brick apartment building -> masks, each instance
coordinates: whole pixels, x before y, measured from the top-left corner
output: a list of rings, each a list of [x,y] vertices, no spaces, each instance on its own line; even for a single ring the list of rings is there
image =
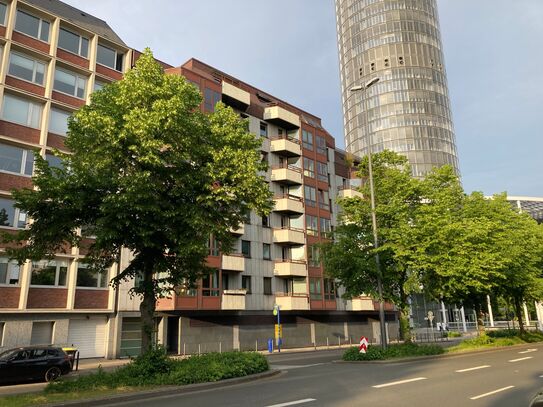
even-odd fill
[[[182,75],[201,90],[203,96],[202,111],[212,111],[217,101],[224,102],[249,121],[250,131],[263,140],[261,156],[271,164],[266,177],[274,194],[275,208],[270,216],[262,218],[252,214],[249,222],[233,232],[238,237],[234,253],[227,255],[220,253],[218,242],[210,238],[208,262],[217,270],[199,282],[198,289],[179,291],[157,303],[157,339],[173,353],[191,353],[217,350],[266,348],[266,340],[273,336],[273,306],[281,306],[284,345],[289,347],[345,343],[363,334],[373,339],[378,335],[376,306],[370,298],[342,299],[333,281],[325,277],[315,244],[329,238],[337,217],[336,197],[352,195],[350,171],[345,162],[345,153],[335,148],[334,139],[323,127],[319,118],[193,58],[178,68],[162,63],[168,74]],[[121,77],[141,54],[126,45],[105,22],[56,0],[0,0],[0,228],[7,231],[25,227],[26,216],[13,207],[10,189],[32,186],[33,153],[37,151],[53,166],[60,164],[51,149],[63,150],[68,118],[73,111],[90,101],[90,93]],[[127,294],[135,282],[124,283],[116,290],[108,286],[108,280],[130,262],[130,253],[125,251],[106,276],[89,272],[82,261],[86,251],[74,247],[50,261],[29,262],[20,267],[0,254],[0,348],[39,343],[73,344],[80,349],[82,357],[118,357],[137,353],[140,343],[138,300]],[[391,322],[391,337],[396,335],[395,313],[387,315]]]

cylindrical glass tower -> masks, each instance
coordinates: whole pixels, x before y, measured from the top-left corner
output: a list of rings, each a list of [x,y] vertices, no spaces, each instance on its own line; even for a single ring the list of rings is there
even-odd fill
[[[335,0],[344,121],[346,151],[362,157],[368,150],[368,135],[371,134],[372,151],[377,152],[386,149],[398,152],[408,157],[415,176],[422,177],[434,167],[450,163],[459,175],[457,155],[438,20],[436,0]],[[353,92],[351,88],[365,84],[377,77],[380,81],[367,89]]]

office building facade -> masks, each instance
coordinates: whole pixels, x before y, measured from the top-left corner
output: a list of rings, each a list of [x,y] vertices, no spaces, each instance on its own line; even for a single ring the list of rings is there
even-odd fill
[[[384,149],[395,151],[407,157],[415,176],[422,177],[434,167],[449,164],[459,173],[456,147],[438,19],[436,0],[336,0],[336,13],[338,44],[346,150],[358,156],[366,155],[371,142],[371,151],[375,153]],[[362,86],[376,78],[380,80],[366,90],[350,91],[354,86]]]

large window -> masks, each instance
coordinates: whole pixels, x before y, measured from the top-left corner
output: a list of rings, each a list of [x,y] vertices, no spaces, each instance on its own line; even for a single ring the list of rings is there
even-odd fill
[[[64,167],[61,159],[58,157],[52,154],[47,153],[45,158],[48,163],[50,167],[55,168],[63,169]]]
[[[252,290],[251,280],[251,276],[242,276],[242,289],[245,289],[247,294],[251,294]]]
[[[322,298],[322,292],[321,279],[319,278],[310,278],[309,284],[310,292],[310,299],[315,300],[321,300]]]
[[[7,5],[3,3],[0,3],[0,25],[5,25],[6,16],[7,12]],[[1,345],[1,340],[0,342],[0,347]]]
[[[308,186],[304,186],[304,193],[305,205],[315,207],[316,205],[317,198],[316,197],[316,189],[313,187]]]
[[[63,28],[60,28],[58,42],[58,47],[68,51],[86,58],[88,57],[89,40],[86,38],[67,30]]]
[[[122,72],[123,68],[123,60],[124,54],[117,51],[108,47],[98,44],[97,51],[97,62],[100,64],[116,70]]]
[[[325,300],[335,300],[337,297],[335,284],[333,279],[324,278],[324,294]]]
[[[319,247],[315,245],[311,246],[309,246],[308,251],[308,262],[309,266],[314,267],[319,267],[320,265],[320,256]]]
[[[264,295],[272,295],[272,278],[270,277],[263,277],[263,291]]]
[[[215,109],[216,104],[221,100],[221,95],[220,93],[208,88],[204,88],[204,109],[209,112],[213,112]]]
[[[0,171],[4,171],[17,174],[32,175],[34,162],[34,158],[33,151],[5,144],[0,143]]]
[[[45,63],[36,60],[18,53],[11,52],[10,56],[9,69],[8,74],[15,77],[40,85],[43,85],[45,72]]]
[[[2,113],[2,118],[7,121],[13,122],[22,125],[35,128],[39,128],[41,119],[42,107],[40,104],[18,97],[8,94],[4,94]]]
[[[304,176],[312,178],[316,177],[315,176],[315,164],[314,160],[313,160],[306,157],[303,158],[304,172]]]
[[[49,38],[50,23],[46,21],[20,10],[17,10],[16,22],[15,26],[15,30],[43,41],[48,42]]]
[[[218,240],[215,239],[214,236],[210,235],[208,242],[209,255],[214,256],[219,256],[220,249]]]
[[[319,207],[326,210],[329,210],[330,206],[329,192],[326,190],[320,190],[319,188]]]
[[[15,285],[19,283],[20,273],[20,268],[16,261],[11,261],[7,258],[0,257],[0,285],[2,284]]]
[[[271,244],[263,243],[263,259],[266,260],[271,260]]]
[[[303,147],[309,150],[313,150],[313,135],[312,133],[305,130],[302,130],[302,137]]]
[[[251,242],[246,240],[242,240],[241,243],[241,253],[246,257],[251,257]]]
[[[306,225],[307,235],[311,235],[314,236],[318,235],[318,218],[315,216],[310,215],[306,215]]]
[[[72,113],[56,108],[51,108],[50,116],[49,125],[48,131],[59,135],[66,136],[68,129],[68,119]]]
[[[327,154],[326,142],[324,138],[320,136],[316,136],[316,147],[317,153],[324,155],[328,155]]]
[[[9,227],[25,228],[27,215],[19,209],[14,207],[14,201],[10,199],[0,198],[0,226]]]
[[[218,270],[216,270],[202,278],[202,296],[219,296]]]
[[[328,182],[328,168],[326,163],[317,162],[317,176],[318,180],[326,182]]]
[[[51,261],[41,260],[43,261],[33,262],[32,264],[31,285],[58,286],[66,286],[67,278],[68,263],[66,261],[56,260]]]
[[[87,82],[87,78],[85,77],[62,69],[56,68],[55,72],[54,85],[55,90],[69,95],[83,99],[85,98],[85,91]]]
[[[262,122],[260,122],[260,136],[268,138],[268,125],[266,123]]]
[[[331,238],[332,234],[331,220],[329,219],[324,218],[320,218],[320,233],[321,237],[327,238]]]
[[[90,270],[87,264],[83,263],[78,263],[77,272],[77,287],[103,288],[107,288],[109,280],[107,271],[99,272]]]

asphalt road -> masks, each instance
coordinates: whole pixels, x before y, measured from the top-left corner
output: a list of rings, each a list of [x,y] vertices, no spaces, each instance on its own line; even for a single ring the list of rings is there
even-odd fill
[[[283,407],[294,405],[303,407],[328,406],[372,406],[433,407],[462,406],[527,407],[532,397],[543,385],[543,345],[538,344],[518,348],[444,358],[401,363],[371,364],[336,363],[340,357],[341,351],[332,351],[274,355],[269,357],[272,367],[283,371],[280,376],[228,387],[173,396],[163,396],[141,401],[110,404],[117,406],[201,406],[218,406]]]

